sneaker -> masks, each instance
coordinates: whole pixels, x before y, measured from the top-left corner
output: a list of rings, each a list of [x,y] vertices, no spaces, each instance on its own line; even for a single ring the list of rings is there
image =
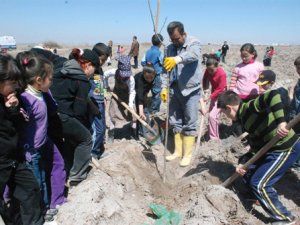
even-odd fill
[[[54,220],[54,216],[58,213],[58,209],[48,209],[45,214],[44,218],[46,222],[50,222]]]
[[[273,222],[270,224],[275,225],[295,225],[300,221],[295,220],[297,219],[293,216],[290,217],[291,220],[285,220]]]

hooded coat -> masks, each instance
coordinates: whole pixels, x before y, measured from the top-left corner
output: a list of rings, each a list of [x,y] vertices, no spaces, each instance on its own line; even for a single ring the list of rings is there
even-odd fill
[[[84,124],[86,124],[88,120],[88,94],[91,87],[88,79],[79,64],[75,59],[64,62],[62,69],[54,73],[53,80],[53,84],[50,88],[53,96],[56,101],[58,106],[57,110],[60,114],[64,114],[77,119]]]

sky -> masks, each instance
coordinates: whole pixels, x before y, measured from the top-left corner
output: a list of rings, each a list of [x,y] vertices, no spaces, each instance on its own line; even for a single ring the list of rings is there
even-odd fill
[[[45,41],[54,41],[65,44],[93,44],[97,42],[106,42],[111,39],[116,43],[130,43],[134,34],[140,42],[150,42],[153,31],[153,27],[148,7],[147,0],[0,0],[0,36],[13,35],[18,43],[41,43]],[[160,29],[166,17],[166,24],[161,31],[166,40],[169,40],[165,29],[168,23],[175,20],[183,23],[188,34],[197,37],[203,44],[212,43],[222,43],[225,39],[230,43],[239,44],[249,42],[256,44],[300,44],[300,0],[161,0]],[[153,11],[156,11],[156,0],[151,0]]]

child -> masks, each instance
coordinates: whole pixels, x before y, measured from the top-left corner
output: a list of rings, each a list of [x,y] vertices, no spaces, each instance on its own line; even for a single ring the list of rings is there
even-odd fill
[[[290,118],[292,118],[296,116],[296,115],[300,113],[300,79],[298,79],[298,81],[294,88],[293,94],[293,98],[291,104],[291,109]],[[300,74],[300,56],[294,61],[294,65],[299,76]],[[299,158],[294,165],[295,170],[299,172],[300,172],[300,156]],[[299,136],[300,132],[300,127],[298,123],[294,129],[295,131]]]
[[[252,191],[264,209],[276,222],[272,224],[296,224],[295,218],[282,204],[279,200],[276,192],[273,186],[293,164],[300,155],[300,146],[299,139],[293,130],[287,130],[283,107],[279,93],[275,90],[271,90],[266,92],[258,97],[247,102],[242,102],[240,97],[232,91],[227,91],[219,96],[217,105],[228,118],[239,121],[242,125],[245,131],[249,133],[249,137],[252,155],[256,152],[271,140],[276,135],[281,138],[262,158],[249,167],[247,172],[240,165],[236,168],[236,172],[243,176],[246,184],[250,186]]]
[[[259,93],[259,88],[257,84],[255,84],[258,78],[260,73],[262,72],[264,68],[262,63],[256,61],[257,53],[253,45],[249,43],[247,43],[242,46],[240,50],[241,54],[241,58],[243,62],[237,65],[233,71],[231,78],[230,85],[230,89],[239,95],[242,100],[249,100],[256,97]]]
[[[52,78],[53,70],[51,62],[41,56],[36,56],[30,52],[21,52],[16,57],[20,65],[19,65],[25,79],[27,85],[25,90],[21,95],[22,107],[24,108],[26,115],[28,115],[26,123],[22,126],[20,139],[19,143],[21,148],[25,149],[26,155],[26,160],[29,167],[33,172],[40,186],[40,188],[43,198],[44,207],[47,211],[45,217],[45,221],[52,221],[54,216],[59,211],[55,208],[61,205],[65,202],[64,189],[66,174],[64,170],[64,161],[58,149],[49,138],[47,133],[48,127],[48,115],[56,113],[56,105],[49,90],[52,82]],[[49,182],[51,185],[47,186]]]
[[[163,57],[164,57],[161,51],[160,50],[163,40],[163,36],[160,34],[154,34],[152,37],[152,47],[148,50],[143,58],[141,63],[143,67],[144,66],[148,64],[146,63],[150,63],[154,66],[156,73],[156,77],[155,75],[154,83],[151,90],[152,94],[152,100],[151,104],[150,113],[154,113],[159,112],[161,103],[160,95],[161,91],[162,80],[161,79],[161,75],[163,71]]]
[[[220,60],[222,53],[221,49],[219,49],[215,52],[215,56],[218,61],[219,63],[220,61]]]
[[[62,125],[62,130],[66,146],[63,152],[63,156],[69,173],[68,185],[74,186],[86,178],[89,170],[89,165],[91,158],[92,138],[88,128],[89,121],[87,116],[88,114],[88,96],[90,88],[89,80],[99,66],[99,56],[91,50],[87,49],[81,50],[77,49],[73,49],[72,52],[73,59],[66,61],[61,69],[54,74],[51,89],[52,94],[58,105],[58,110]],[[67,149],[66,147],[73,147]]]
[[[18,120],[17,120],[19,113],[19,101],[16,97],[15,91],[17,82],[21,77],[21,73],[12,57],[8,56],[0,56],[0,131],[0,195],[2,200],[3,193],[6,185],[8,186],[13,195],[20,203],[20,207],[21,219],[23,224],[42,225],[44,222],[40,205],[41,200],[40,196],[39,186],[31,170],[28,169],[24,161],[24,154],[17,148],[18,140]],[[3,205],[1,200],[0,208],[2,213],[2,210]],[[1,213],[3,218],[5,216]]]
[[[135,90],[135,81],[132,75],[130,61],[130,56],[121,55],[117,57],[118,63],[118,69],[109,70],[104,73],[106,79],[111,76],[115,76],[115,85],[113,91],[119,98],[122,101],[129,105],[130,108],[134,109],[134,101],[136,93]],[[131,114],[125,110],[125,109],[117,100],[112,97],[109,108],[110,123],[108,132],[109,138],[109,142],[113,142],[114,136],[114,130],[117,120],[131,120]]]
[[[106,129],[105,112],[105,96],[106,89],[104,88],[103,77],[103,72],[101,66],[103,66],[110,54],[110,49],[104,43],[98,43],[93,47],[93,51],[98,55],[99,59],[99,63],[100,67],[94,76],[90,80],[91,88],[89,94],[89,96],[98,109],[100,113],[99,115],[93,116],[91,120],[92,124],[92,132],[93,144],[91,153],[93,158],[99,159],[104,152],[105,151],[104,147],[105,133]]]
[[[147,107],[147,103],[146,98],[147,100],[147,95],[152,88],[154,84],[154,80],[156,75],[156,71],[154,67],[150,62],[143,67],[143,71],[139,73],[134,76],[135,81],[136,101],[136,105],[139,116],[144,120],[146,120],[145,110]]]
[[[274,47],[272,46],[268,47],[270,48],[267,47],[265,55],[263,61],[264,66],[271,66],[271,64],[272,58],[275,53]]]
[[[223,92],[226,88],[227,83],[226,82],[226,74],[222,67],[219,66],[219,64],[218,60],[212,57],[210,57],[206,62],[206,68],[203,79],[203,89],[204,91],[208,89],[209,87],[209,83],[211,84],[212,88],[210,99],[211,100],[209,110],[209,133],[210,139],[214,140],[218,140],[219,138],[219,127],[218,123],[220,111],[217,107],[217,104],[216,104],[219,94]],[[204,116],[206,114],[205,109],[201,110]],[[209,100],[204,100],[207,101]]]

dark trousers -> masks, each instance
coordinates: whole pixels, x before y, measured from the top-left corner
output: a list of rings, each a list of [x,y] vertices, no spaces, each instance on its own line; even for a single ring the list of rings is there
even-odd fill
[[[69,181],[79,182],[86,179],[89,169],[89,164],[91,159],[92,139],[90,132],[80,121],[75,118],[63,114],[59,114],[62,122],[63,135],[65,139],[65,147],[62,153],[65,163],[67,169],[69,173]]]
[[[278,195],[276,191],[273,187],[276,183],[294,163],[300,154],[300,141],[294,145],[294,147],[286,151],[282,152],[268,152],[265,157],[260,160],[255,164],[250,167],[244,178],[247,184],[251,187],[252,191],[257,198],[261,205],[264,209],[270,216],[276,220],[291,220],[291,214],[283,205],[278,198]]]
[[[44,222],[41,209],[41,195],[39,190],[39,186],[31,170],[27,168],[25,163],[19,163],[12,167],[5,168],[0,170],[0,190],[1,200],[3,195],[4,191],[6,185],[8,185],[12,193],[14,198],[20,202],[20,212],[23,225],[42,225]],[[4,215],[0,215],[4,217],[4,221],[6,219]]]
[[[134,68],[138,68],[138,56],[134,56]]]
[[[102,147],[104,143],[106,127],[105,114],[105,107],[104,103],[98,103],[98,108],[100,112],[100,115],[95,116],[93,119],[92,126],[92,130],[93,136],[92,134],[93,144],[91,153],[97,157],[99,157],[103,154],[104,150],[103,151],[104,148]]]
[[[151,110],[152,113],[155,113],[160,111],[161,100],[160,95],[162,88],[161,89],[162,81],[160,75],[161,74],[157,74],[154,80],[152,89],[151,90],[152,93]]]
[[[265,66],[271,66],[271,58],[267,58],[263,60],[264,67]]]

